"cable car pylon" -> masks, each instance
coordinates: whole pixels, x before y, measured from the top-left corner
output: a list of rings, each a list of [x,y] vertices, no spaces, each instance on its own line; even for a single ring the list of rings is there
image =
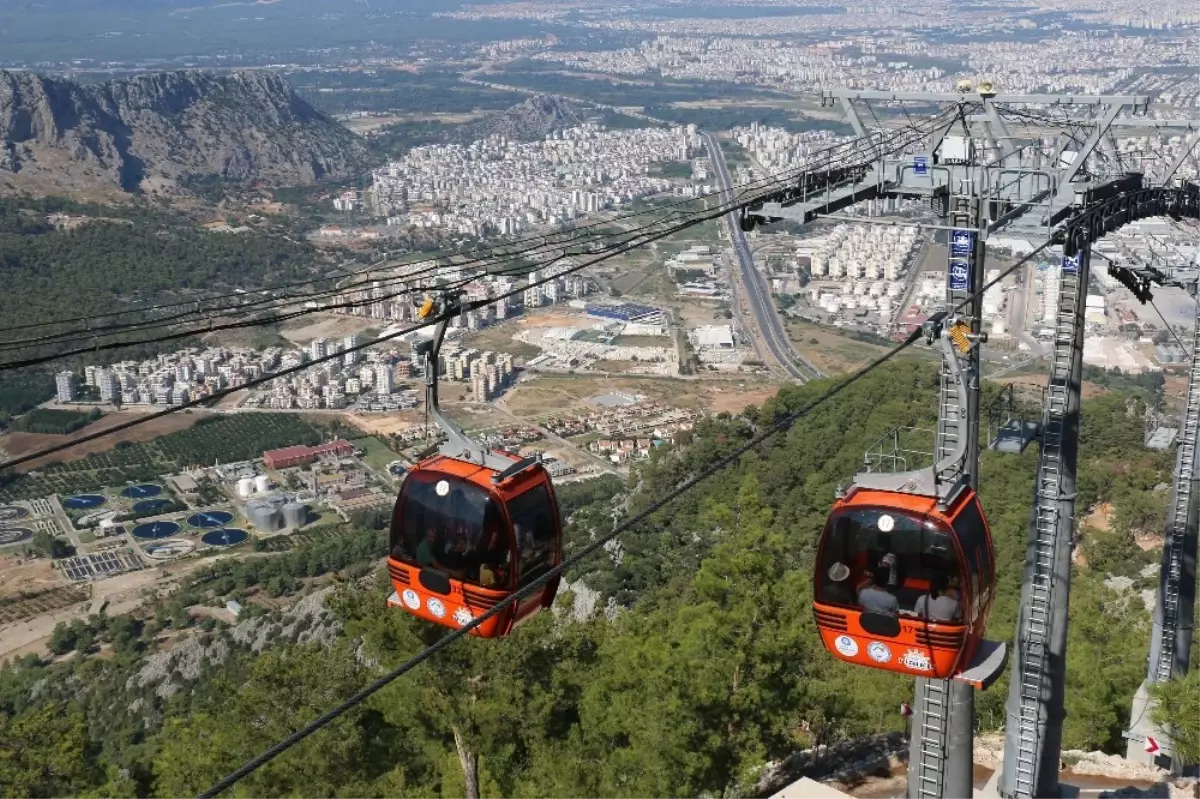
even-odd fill
[[[1150,686],[1186,675],[1193,633],[1197,578],[1196,560],[1200,507],[1200,389],[1200,305],[1196,305],[1185,407],[1177,439],[1178,445],[1172,490],[1170,496],[1145,680],[1136,691],[1132,702],[1129,729],[1123,734],[1127,741],[1126,759],[1177,770],[1196,764],[1181,763],[1174,753],[1169,730],[1162,730],[1152,721]],[[1118,277],[1184,288],[1196,300],[1200,285],[1200,269],[1193,265],[1142,264],[1138,267],[1110,266]],[[1140,299],[1145,302],[1153,300],[1148,291]]]

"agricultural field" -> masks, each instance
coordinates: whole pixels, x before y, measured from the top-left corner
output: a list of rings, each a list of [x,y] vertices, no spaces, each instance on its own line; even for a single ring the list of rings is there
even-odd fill
[[[160,475],[200,464],[209,465],[217,461],[226,462],[257,458],[263,450],[298,444],[317,444],[322,436],[312,425],[293,414],[254,413],[203,417],[192,427],[145,442],[121,442],[115,448],[73,461],[48,465],[34,473],[0,478],[0,502],[38,497],[56,493],[64,495],[91,491],[132,481],[150,481]]]
[[[43,434],[66,435],[76,431],[100,418],[102,413],[97,409],[87,412],[57,409],[37,408],[14,420],[10,426],[13,431]]]
[[[57,610],[89,599],[89,592],[84,588],[72,586],[62,586],[35,594],[0,601],[0,624],[5,624]]]
[[[287,535],[281,535],[258,540],[254,547],[255,551],[262,552],[281,552],[288,551],[340,535],[344,534],[349,529],[343,526],[320,525],[312,529],[308,529]]]

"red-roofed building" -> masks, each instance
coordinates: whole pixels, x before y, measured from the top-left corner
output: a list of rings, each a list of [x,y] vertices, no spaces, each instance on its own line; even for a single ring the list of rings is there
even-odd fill
[[[338,439],[312,447],[304,445],[297,445],[263,452],[263,461],[268,468],[275,469],[287,468],[302,465],[323,456],[344,457],[353,454],[354,448],[348,441]]]

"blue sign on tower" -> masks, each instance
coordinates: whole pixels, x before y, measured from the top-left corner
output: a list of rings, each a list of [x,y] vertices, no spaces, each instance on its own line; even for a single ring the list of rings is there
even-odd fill
[[[914,173],[918,175],[926,175],[928,172],[928,166],[927,157],[923,156],[914,156],[913,161]]]
[[[1077,274],[1079,270],[1079,256],[1067,256],[1065,254],[1062,263],[1062,273]]]
[[[951,233],[950,250],[950,256],[965,258],[970,257],[972,252],[974,241],[974,232],[963,230],[956,230]]]
[[[948,270],[949,289],[953,291],[970,291],[970,268],[968,262],[960,260],[950,260]]]

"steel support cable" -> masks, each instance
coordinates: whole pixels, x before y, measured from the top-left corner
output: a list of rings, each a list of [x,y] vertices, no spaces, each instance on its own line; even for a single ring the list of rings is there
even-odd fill
[[[397,339],[441,321],[438,317],[403,329],[310,361],[256,378],[240,385],[219,390],[207,396],[136,418],[99,432],[90,434],[0,463],[0,471],[61,451],[70,447],[128,429],[183,410],[200,406],[236,392],[267,383],[273,380],[303,371],[321,363],[341,358],[347,353],[360,351],[379,343]],[[721,209],[685,221],[633,243],[629,243],[615,251],[600,255],[563,273],[568,274],[603,261],[706,221],[722,217],[729,210]],[[559,275],[542,279],[492,298],[466,303],[458,310],[476,310],[500,300],[516,296],[528,288],[543,285]]]
[[[520,247],[532,242],[540,242],[539,246],[552,246],[563,243],[557,237],[568,236],[578,239],[591,229],[669,208],[691,204],[724,193],[719,190],[648,210],[631,211],[611,219],[602,219],[552,232],[534,235],[515,241],[442,256],[422,257],[385,267],[378,262],[348,274],[285,284],[282,288],[305,286],[329,280],[338,280],[361,275],[380,269],[396,269],[442,258],[450,259],[484,252],[488,253],[451,266],[469,266],[472,262],[493,257],[496,249]],[[195,305],[199,303],[231,298],[245,298],[245,293],[233,292],[201,300],[193,299],[164,303],[138,309],[130,309],[86,316],[69,317],[0,328],[0,333],[46,326],[79,322],[89,323],[96,319]],[[761,188],[758,184],[790,180],[814,168],[810,162],[773,176],[762,178],[732,187],[739,190]],[[850,145],[856,148],[876,148],[877,144],[859,138],[832,144],[814,154],[825,154]],[[373,281],[371,277],[361,283],[338,287],[323,292],[344,291]],[[244,307],[245,303],[228,308],[206,309],[219,313]],[[944,113],[928,119],[925,124],[935,124]],[[176,318],[194,314],[201,311],[194,310],[179,314]],[[95,328],[73,331],[81,333],[95,332]],[[285,300],[289,298],[272,298],[272,300]],[[895,135],[902,135],[906,131],[901,130]],[[429,271],[437,269],[436,263]],[[414,275],[405,275],[410,279]]]
[[[324,727],[392,682],[422,664],[513,604],[529,597],[541,590],[549,580],[563,573],[566,569],[587,558],[624,532],[641,523],[699,484],[736,462],[745,454],[779,433],[784,431],[853,384],[921,339],[922,331],[918,328],[903,342],[889,350],[858,371],[834,385],[799,409],[785,416],[768,428],[674,488],[666,495],[587,545],[524,587],[512,593],[467,624],[449,633],[336,706],[294,732],[199,794],[196,799],[211,799],[313,733]],[[961,310],[1052,243],[1049,239],[950,310],[950,316]]]
[[[152,338],[99,343],[95,334],[88,334],[72,340],[93,342],[87,346],[46,355],[0,363],[0,371],[29,367],[65,358],[143,344],[179,340],[193,335],[232,329],[268,325],[316,313],[343,308],[359,307],[389,300],[412,293],[412,288],[392,294],[300,310],[268,318],[238,321],[215,325],[211,324]],[[728,202],[724,212],[734,211],[769,197],[774,192],[759,188],[760,195],[746,201],[739,199]],[[646,234],[644,230],[659,224],[670,215],[662,215],[655,222],[613,236],[631,238]],[[485,272],[485,276],[510,276],[514,273],[527,272],[531,270],[523,266],[511,271]],[[745,185],[754,185],[765,181],[769,184],[788,182],[793,178],[772,177],[751,182]],[[603,251],[605,247],[598,250],[590,247],[585,253],[563,253],[553,260]],[[410,274],[393,278],[388,282],[410,283],[417,275]],[[527,251],[510,254],[508,260],[529,258],[531,253]],[[154,327],[169,327],[172,323],[164,322],[157,325],[148,325],[138,329],[145,330]],[[434,265],[420,274],[435,271],[445,265]],[[609,244],[608,248],[626,246],[624,242],[618,244]],[[466,264],[448,264],[453,268],[463,268]],[[546,268],[544,264],[535,264],[532,269]],[[477,277],[464,278],[461,283],[470,282]],[[345,293],[346,289],[340,288],[337,293]]]

